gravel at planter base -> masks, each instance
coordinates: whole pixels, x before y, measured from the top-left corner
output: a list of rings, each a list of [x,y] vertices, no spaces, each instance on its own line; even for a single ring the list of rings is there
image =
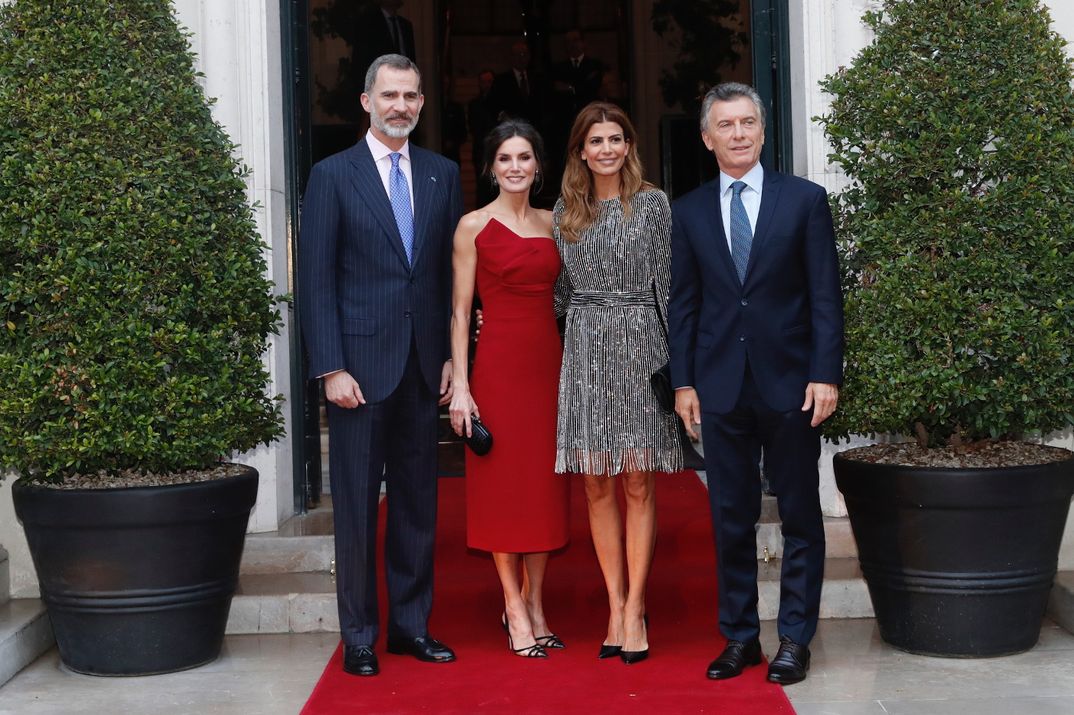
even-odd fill
[[[34,483],[39,486],[61,489],[110,489],[132,487],[158,486],[202,482],[234,476],[243,473],[244,466],[232,463],[220,463],[208,469],[159,474],[150,472],[141,472],[134,470],[122,470],[113,473],[101,472],[90,475],[76,475],[65,478],[61,483]]]
[[[949,447],[925,449],[914,442],[871,445],[847,450],[840,453],[849,459],[870,463],[945,468],[986,468],[1036,465],[1064,461],[1071,458],[1072,452],[1066,449],[1033,443],[1017,441],[997,441],[965,445],[959,448]]]

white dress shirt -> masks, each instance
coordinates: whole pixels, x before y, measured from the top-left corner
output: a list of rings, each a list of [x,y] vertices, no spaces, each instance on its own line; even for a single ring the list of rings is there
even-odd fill
[[[390,182],[391,160],[390,155],[394,151],[378,140],[372,132],[366,132],[366,141],[378,171],[384,187],[386,196],[390,196]],[[407,140],[398,151],[401,155],[399,166],[406,179],[410,196],[411,209],[413,214],[414,200],[414,188],[411,163],[409,155],[409,143]]]
[[[761,200],[764,172],[759,162],[740,179],[734,179],[721,171],[719,175],[720,187],[720,204],[723,227],[729,251],[731,251],[730,220],[730,207],[733,194],[732,183],[739,180],[744,182],[747,186],[742,191],[740,196],[749,219],[752,232],[756,233],[756,228]]]

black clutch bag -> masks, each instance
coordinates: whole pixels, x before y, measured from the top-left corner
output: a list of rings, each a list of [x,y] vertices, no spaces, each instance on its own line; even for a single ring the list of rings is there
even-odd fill
[[[666,363],[650,376],[650,384],[657,402],[664,411],[670,414],[674,414],[675,396],[675,392],[671,385],[670,367],[670,363]]]
[[[471,436],[464,438],[465,444],[478,456],[484,456],[491,450],[493,443],[493,438],[491,433],[488,429],[477,417],[471,416]]]

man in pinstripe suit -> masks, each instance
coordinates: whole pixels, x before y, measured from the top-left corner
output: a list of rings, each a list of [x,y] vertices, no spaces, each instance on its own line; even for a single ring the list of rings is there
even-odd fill
[[[319,162],[312,169],[304,201],[299,249],[299,283],[303,299],[302,326],[313,378],[324,378],[330,440],[330,477],[334,511],[338,605],[346,673],[375,676],[380,670],[373,647],[379,633],[375,551],[380,480],[387,483],[386,571],[389,598],[387,651],[431,662],[454,661],[453,651],[427,634],[432,595],[433,547],[437,501],[437,407],[451,398],[448,332],[450,305],[452,235],[463,209],[458,165],[440,156],[409,144],[408,137],[416,125],[423,102],[419,70],[409,58],[391,53],[377,58],[367,72],[361,101],[372,122],[367,136],[351,148]]]

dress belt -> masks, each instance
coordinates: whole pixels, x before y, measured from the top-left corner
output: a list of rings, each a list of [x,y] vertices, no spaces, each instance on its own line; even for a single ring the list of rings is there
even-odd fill
[[[640,291],[611,292],[603,291],[578,291],[573,293],[571,297],[570,308],[610,307],[614,308],[639,306],[644,307],[655,307],[655,300],[652,291]]]

